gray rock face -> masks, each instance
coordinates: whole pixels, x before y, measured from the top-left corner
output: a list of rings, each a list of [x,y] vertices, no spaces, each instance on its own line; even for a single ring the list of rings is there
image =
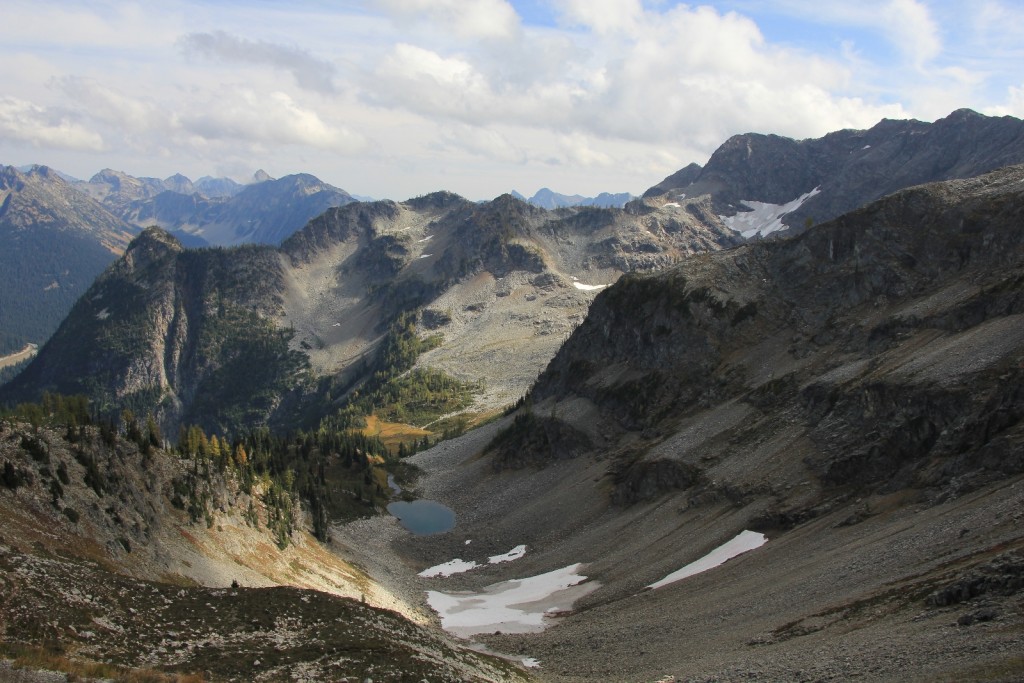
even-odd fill
[[[1008,165],[1024,163],[1024,122],[1014,117],[988,117],[963,108],[935,122],[884,120],[868,130],[842,130],[818,138],[798,141],[774,135],[748,134],[734,136],[723,144],[702,169],[691,165],[651,188],[644,196],[684,193],[689,197],[706,193],[711,194],[717,212],[728,216],[744,210],[743,201],[784,204],[817,188],[820,192],[782,220],[789,228],[801,228],[807,220],[821,223],[901,189],[923,183],[971,177]]]

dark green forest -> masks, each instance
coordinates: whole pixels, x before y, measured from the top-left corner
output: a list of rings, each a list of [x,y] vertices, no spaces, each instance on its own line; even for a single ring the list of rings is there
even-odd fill
[[[32,230],[22,230],[0,227],[0,271],[5,273],[7,286],[0,289],[0,356],[20,351],[29,341],[42,345],[57,328],[77,300],[107,266],[115,260],[116,255],[92,239],[69,232],[38,227]]]

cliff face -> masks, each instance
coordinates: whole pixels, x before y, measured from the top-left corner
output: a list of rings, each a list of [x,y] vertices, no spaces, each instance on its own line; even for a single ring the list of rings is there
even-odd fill
[[[628,457],[618,465],[619,498],[623,501],[714,480],[716,489],[739,495],[768,491],[781,508],[792,503],[783,492],[788,482],[765,463],[786,462],[786,477],[796,468],[825,488],[928,489],[938,498],[1023,469],[1024,345],[1024,167],[1017,166],[969,180],[927,185],[904,191],[791,239],[699,256],[656,276],[628,276],[596,298],[588,317],[540,377],[531,395],[535,405],[585,398],[600,410],[605,449],[614,452],[629,440]],[[664,473],[639,486],[650,467]],[[703,425],[702,437],[680,436]]]
[[[134,240],[122,258],[103,274],[83,296],[42,352],[46,357],[34,363],[5,388],[9,395],[30,397],[47,390],[67,394],[83,393],[92,396],[103,409],[125,404],[142,412],[155,409],[168,427],[184,421],[219,429],[262,423],[271,418],[286,393],[300,385],[298,373],[304,366],[303,358],[287,350],[287,337],[270,318],[280,311],[281,265],[274,250],[267,248],[187,251],[172,237],[153,227]]]

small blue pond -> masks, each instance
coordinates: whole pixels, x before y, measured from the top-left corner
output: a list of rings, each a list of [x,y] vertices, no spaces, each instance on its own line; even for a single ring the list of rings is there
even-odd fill
[[[427,535],[445,532],[453,528],[455,524],[455,512],[448,507],[435,501],[427,500],[415,500],[410,502],[402,501],[391,502],[387,507],[388,512],[398,519],[402,526],[411,532],[418,535]]]

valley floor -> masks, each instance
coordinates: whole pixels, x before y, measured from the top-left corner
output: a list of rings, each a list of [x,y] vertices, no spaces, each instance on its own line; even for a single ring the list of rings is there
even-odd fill
[[[768,543],[712,570],[652,591],[644,588],[732,537],[749,519],[752,511],[727,504],[688,509],[670,495],[651,504],[611,509],[596,492],[606,464],[581,458],[540,469],[495,473],[480,453],[500,422],[413,457],[424,472],[417,495],[449,504],[459,516],[452,532],[430,536],[411,536],[387,516],[336,528],[339,542],[363,546],[362,560],[372,577],[426,612],[425,591],[469,591],[582,563],[580,571],[601,587],[577,602],[574,611],[541,633],[474,635],[473,640],[501,653],[540,660],[534,674],[547,681],[846,681],[1016,681],[1024,677],[1024,482],[1020,476],[936,505],[913,501],[913,491],[852,501],[791,530],[770,532]],[[479,562],[483,567],[448,577],[422,578],[417,572],[455,558]],[[525,542],[524,558],[491,566],[486,559]]]

